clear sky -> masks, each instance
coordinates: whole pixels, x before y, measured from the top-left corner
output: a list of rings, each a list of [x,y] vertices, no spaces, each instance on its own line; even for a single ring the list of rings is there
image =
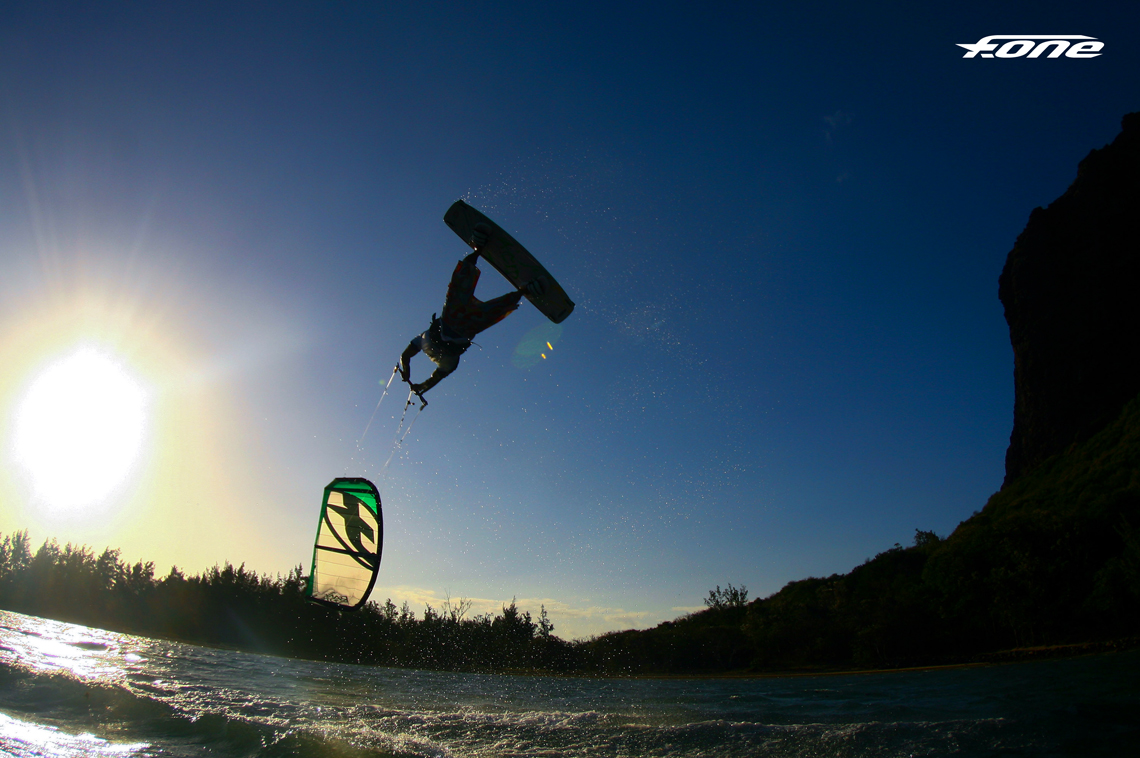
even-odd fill
[[[224,560],[273,574],[309,562],[322,487],[338,475],[368,476],[382,488],[386,530],[384,561],[374,597],[413,604],[471,597],[478,613],[510,601],[547,610],[565,638],[655,623],[699,606],[710,588],[731,582],[763,597],[793,579],[843,572],[922,529],[946,535],[1000,487],[1013,410],[1012,354],[997,292],[999,270],[1031,210],[1065,191],[1081,158],[1117,135],[1122,114],[1140,108],[1140,14],[1133,3],[353,3],[35,3],[0,6],[0,531],[122,549],[124,557],[195,573]],[[486,333],[439,388],[388,466],[405,393],[388,394],[362,442],[360,438],[401,350],[441,308],[448,276],[465,249],[441,216],[461,196],[499,222],[551,269],[578,306],[559,330],[528,304]],[[964,59],[960,44],[1003,33],[1091,35],[1106,45],[1095,59]],[[487,265],[478,293],[487,300],[510,286]],[[543,360],[526,351],[540,338],[553,344]]]

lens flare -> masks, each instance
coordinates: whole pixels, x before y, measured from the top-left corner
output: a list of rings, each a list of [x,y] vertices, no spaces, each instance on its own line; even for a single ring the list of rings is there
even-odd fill
[[[13,436],[15,459],[29,474],[37,496],[53,509],[71,509],[85,507],[102,501],[126,478],[139,456],[146,428],[147,392],[112,355],[93,347],[84,347],[49,366],[34,382],[17,409]]]
[[[543,351],[553,351],[554,343],[558,341],[563,328],[560,324],[546,323],[534,327],[525,334],[516,347],[512,359],[512,364],[521,369],[529,369],[547,359],[547,353]]]

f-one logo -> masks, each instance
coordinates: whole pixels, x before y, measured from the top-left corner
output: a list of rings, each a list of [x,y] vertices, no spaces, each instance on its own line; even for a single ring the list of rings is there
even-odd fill
[[[956,43],[967,51],[963,58],[974,58],[980,53],[982,58],[1017,58],[1021,57],[1038,58],[1043,56],[1049,58],[1059,58],[1063,55],[1069,58],[1090,58],[1099,56],[1104,44],[1096,38],[1082,35],[993,35],[984,37],[974,44]]]

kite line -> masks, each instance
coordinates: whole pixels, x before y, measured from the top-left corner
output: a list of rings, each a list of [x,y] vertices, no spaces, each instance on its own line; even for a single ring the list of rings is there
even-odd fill
[[[389,456],[381,468],[381,487],[391,460],[402,447],[404,442],[410,434],[419,414],[428,403],[422,394],[410,389],[393,441]],[[398,362],[384,387],[383,391],[356,445],[357,452],[363,455],[363,443],[373,423],[381,405],[388,393],[393,382],[400,371],[400,366]],[[420,404],[410,422],[407,422],[407,413],[415,398],[419,398]]]
[[[370,427],[381,404],[386,395],[391,384],[399,370],[399,365],[397,365],[388,381],[376,406],[362,434],[358,440],[356,447],[359,449],[368,432]]]

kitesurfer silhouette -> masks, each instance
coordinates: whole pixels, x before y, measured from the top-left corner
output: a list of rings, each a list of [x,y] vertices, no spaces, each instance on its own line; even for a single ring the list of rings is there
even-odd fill
[[[461,356],[471,344],[474,336],[497,323],[518,308],[521,299],[526,293],[542,295],[541,282],[533,281],[514,291],[485,302],[477,299],[473,294],[481,273],[476,265],[480,248],[489,238],[487,226],[480,224],[473,229],[472,240],[476,249],[459,262],[451,276],[441,318],[434,314],[429,329],[412,339],[401,356],[399,368],[403,379],[417,395],[421,396],[457,368]],[[437,366],[430,377],[421,383],[412,383],[410,379],[410,360],[418,352],[422,352]]]

